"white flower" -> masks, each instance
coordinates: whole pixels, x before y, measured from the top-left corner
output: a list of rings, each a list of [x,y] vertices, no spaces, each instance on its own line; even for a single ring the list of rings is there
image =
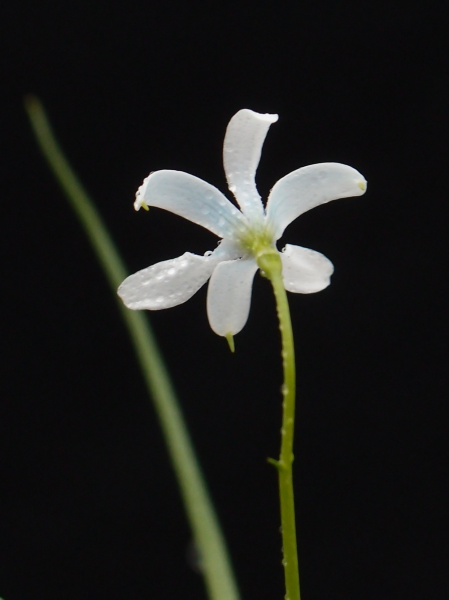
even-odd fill
[[[153,206],[165,209],[207,228],[222,239],[216,249],[201,256],[187,252],[178,258],[161,262],[142,270],[127,278],[118,289],[118,293],[127,307],[134,310],[144,309],[153,310],[163,309],[178,305],[188,300],[210,279],[207,300],[207,311],[211,328],[219,335],[229,337],[241,331],[248,319],[253,278],[258,268],[257,257],[268,249],[272,252],[287,226],[301,214],[319,205],[334,199],[362,195],[366,189],[366,180],[358,171],[346,165],[335,163],[323,163],[300,168],[280,179],[272,188],[265,210],[255,184],[255,174],[260,158],[262,146],[270,125],[278,120],[278,115],[260,114],[243,108],[232,118],[227,128],[223,152],[224,168],[229,188],[242,210],[237,209],[218,189],[202,180],[184,172],[169,170],[156,171],[146,178],[136,194],[134,208]],[[283,280],[286,290],[298,293],[312,293],[328,287],[333,269],[332,263],[321,253],[294,245],[286,245],[281,254]]]

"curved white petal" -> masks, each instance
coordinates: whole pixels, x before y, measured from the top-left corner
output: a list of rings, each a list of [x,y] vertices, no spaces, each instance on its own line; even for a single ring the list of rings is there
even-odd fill
[[[255,258],[220,262],[213,272],[209,283],[207,301],[207,309],[209,321],[213,331],[221,336],[234,335],[241,331],[247,321],[249,313],[253,278],[258,268]]]
[[[264,213],[262,203],[255,184],[255,173],[259,163],[263,144],[270,125],[278,120],[278,115],[256,113],[248,109],[243,109],[236,113],[229,122],[224,140],[223,155],[224,168],[229,188],[236,198],[244,214],[252,220],[262,218]]]
[[[273,231],[275,239],[279,239],[287,226],[301,214],[319,205],[339,198],[362,195],[366,190],[367,183],[364,177],[356,170],[349,166],[337,163],[322,163],[304,167],[292,172],[279,180],[272,189],[267,204],[267,219]]]
[[[205,256],[210,256],[215,261],[215,265],[222,261],[233,260],[241,257],[243,252],[242,248],[239,244],[227,239],[223,239],[218,242],[216,249],[212,252],[206,252]]]
[[[153,173],[144,180],[136,195],[134,206],[137,210],[144,204],[161,208],[172,212],[208,229],[220,237],[231,239],[237,239],[239,232],[244,231],[246,220],[244,216],[217,188],[198,178],[184,172],[171,170],[161,170]]]
[[[282,266],[282,273],[285,289],[288,291],[298,293],[312,293],[320,291],[326,288],[330,283],[330,277],[334,270],[332,263],[321,253],[305,248],[293,245],[287,245],[281,254]]]
[[[135,310],[157,310],[169,308],[183,303],[193,296],[208,280],[217,263],[217,259],[213,255],[207,256],[199,256],[188,252],[177,258],[160,262],[154,265],[139,271],[125,279],[118,289],[118,294],[128,308]]]

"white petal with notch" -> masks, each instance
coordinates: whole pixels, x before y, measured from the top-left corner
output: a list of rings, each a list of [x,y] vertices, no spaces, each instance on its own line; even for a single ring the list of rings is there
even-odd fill
[[[208,317],[212,330],[219,335],[224,336],[238,334],[246,323],[249,314],[253,279],[258,267],[254,258],[219,262],[211,277],[208,289],[207,304]]]
[[[286,245],[281,255],[282,265],[282,273],[285,289],[290,292],[301,293],[305,294],[318,292],[326,288],[330,283],[330,277],[334,270],[332,263],[322,254],[313,250],[293,245]]]
[[[147,178],[137,192],[134,206],[137,210],[144,204],[161,208],[183,217],[208,229],[220,237],[232,240],[238,238],[238,233],[244,231],[246,220],[244,216],[218,189],[206,182],[194,176],[180,171],[168,170],[161,170],[153,173]]]
[[[272,189],[267,202],[267,218],[276,240],[282,236],[284,230],[292,221],[305,212],[321,204],[340,198],[363,195],[366,190],[367,183],[364,177],[356,170],[349,166],[337,163],[321,163],[300,168],[280,179]]]
[[[233,116],[228,125],[224,141],[223,154],[224,167],[229,188],[236,198],[244,214],[252,220],[262,218],[264,213],[262,203],[255,184],[255,175],[260,159],[263,144],[270,125],[278,120],[278,115],[268,114],[260,114],[247,109],[242,109]]]

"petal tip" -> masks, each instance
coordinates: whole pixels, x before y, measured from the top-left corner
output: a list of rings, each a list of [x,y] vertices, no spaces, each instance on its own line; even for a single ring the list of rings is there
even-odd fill
[[[138,211],[142,208],[147,211],[149,211],[148,205],[147,205],[142,197],[138,194],[136,195],[136,199],[133,205],[135,210]]]
[[[264,113],[266,114],[260,114],[258,115],[260,119],[270,123],[274,123],[278,121],[280,115],[276,114]]]
[[[367,181],[365,180],[361,180],[363,181],[359,181],[357,185],[359,185],[358,186],[362,192],[363,193],[365,193],[367,189]]]
[[[238,115],[244,116],[242,115],[250,116],[259,120],[267,122],[271,124],[276,122],[279,118],[279,114],[263,113],[259,113],[250,109],[242,109],[236,113],[235,117]]]

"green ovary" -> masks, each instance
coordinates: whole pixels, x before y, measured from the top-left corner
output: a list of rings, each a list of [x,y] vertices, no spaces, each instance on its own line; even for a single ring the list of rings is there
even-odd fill
[[[273,233],[265,227],[260,230],[255,230],[249,229],[240,237],[239,242],[243,249],[255,257],[260,267],[259,260],[261,257],[267,254],[279,254],[275,246],[275,242],[273,238]]]

